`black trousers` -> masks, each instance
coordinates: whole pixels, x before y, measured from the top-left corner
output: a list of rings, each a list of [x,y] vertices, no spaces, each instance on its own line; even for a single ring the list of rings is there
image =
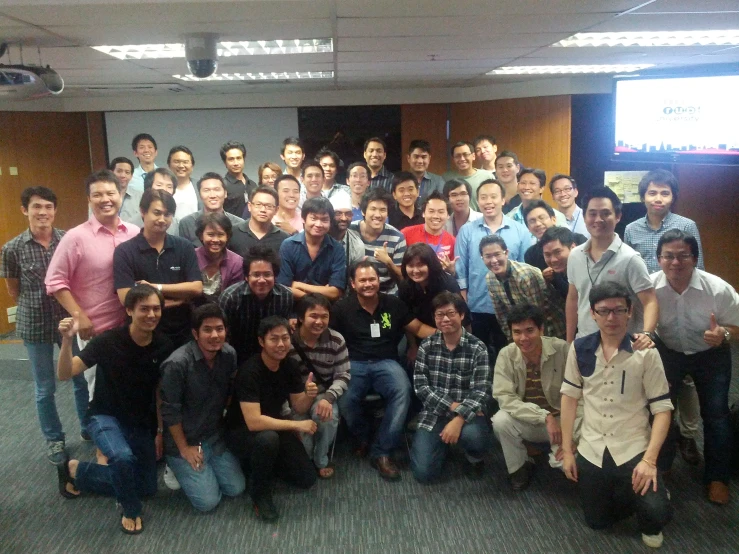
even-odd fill
[[[603,529],[635,513],[640,532],[647,535],[657,535],[672,518],[672,509],[663,480],[658,474],[658,487],[656,492],[651,487],[645,495],[632,491],[632,472],[643,457],[643,452],[618,467],[609,452],[606,448],[601,469],[578,454],[577,459],[579,493],[587,524],[594,529]]]
[[[252,432],[244,428],[230,431],[227,435],[227,444],[232,453],[250,468],[249,492],[252,499],[256,500],[271,493],[274,477],[279,477],[300,488],[310,488],[317,480],[316,470],[308,456],[302,443],[293,431],[269,431]]]

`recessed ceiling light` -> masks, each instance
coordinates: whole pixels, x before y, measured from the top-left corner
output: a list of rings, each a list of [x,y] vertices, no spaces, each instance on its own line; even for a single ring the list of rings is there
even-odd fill
[[[649,47],[668,46],[734,45],[739,45],[739,30],[707,30],[705,31],[666,31],[644,32],[621,32],[579,33],[552,45],[556,47],[576,47],[631,46]]]
[[[173,77],[184,81],[200,82],[207,81],[257,81],[280,80],[299,80],[322,79],[331,79],[334,75],[334,71],[326,71],[322,72],[255,72],[227,73],[215,74],[209,77],[202,79],[198,78],[193,75],[173,75]]]
[[[296,39],[260,41],[222,41],[217,44],[217,51],[219,56],[271,55],[294,54],[329,53],[333,52],[333,41],[330,37],[320,39]],[[158,59],[185,58],[185,43],[163,44],[123,45],[112,46],[108,45],[91,47],[96,50],[122,60],[133,59]]]
[[[652,64],[614,64],[610,65],[555,65],[533,66],[511,66],[498,68],[487,73],[487,75],[522,75],[545,74],[567,74],[618,73],[622,72],[626,73],[643,69],[654,66]]]

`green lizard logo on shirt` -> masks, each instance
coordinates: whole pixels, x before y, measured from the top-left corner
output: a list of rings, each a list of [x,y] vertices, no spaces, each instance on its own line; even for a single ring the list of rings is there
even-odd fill
[[[385,329],[389,329],[391,328],[390,315],[389,313],[382,313],[381,316],[382,328]]]

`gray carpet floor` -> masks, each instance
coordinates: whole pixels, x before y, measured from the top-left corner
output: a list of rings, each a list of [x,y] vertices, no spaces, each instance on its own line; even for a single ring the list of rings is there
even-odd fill
[[[337,472],[334,480],[320,481],[311,491],[298,491],[279,483],[274,498],[282,517],[277,524],[264,524],[255,518],[248,497],[225,499],[213,514],[196,514],[182,493],[169,491],[161,480],[158,494],[144,503],[145,533],[132,537],[120,533],[114,499],[88,496],[69,502],[57,493],[55,468],[46,461],[44,441],[38,427],[33,396],[33,383],[22,346],[0,345],[0,553],[209,553],[379,553],[626,553],[651,551],[641,543],[633,517],[602,533],[585,527],[575,485],[567,481],[561,472],[540,463],[529,490],[513,494],[507,483],[502,453],[497,445],[486,461],[487,473],[479,482],[464,476],[461,453],[451,452],[442,482],[426,487],[415,482],[405,464],[401,482],[388,483],[381,480],[367,462],[353,458],[346,440],[338,442],[335,458]],[[739,485],[732,483],[733,502],[727,507],[714,506],[704,500],[700,468],[690,468],[679,458],[667,483],[675,510],[673,522],[665,529],[664,553],[739,553]],[[70,383],[61,383],[57,392],[58,405],[68,438],[68,448],[72,456],[92,459],[93,447],[79,440]],[[735,372],[732,401],[739,396]]]

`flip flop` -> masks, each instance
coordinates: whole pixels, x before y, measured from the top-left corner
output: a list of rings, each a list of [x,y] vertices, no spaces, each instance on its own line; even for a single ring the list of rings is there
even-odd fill
[[[137,530],[137,529],[130,530],[125,528],[121,518],[120,525],[121,531],[126,534],[131,535],[137,535],[143,532],[144,528],[144,523],[142,518],[141,520],[141,516],[137,516],[141,521],[141,528]],[[134,525],[137,518],[126,518],[129,519],[134,519]],[[126,516],[121,516],[122,518]]]
[[[69,458],[65,455],[62,463],[57,465],[58,483],[58,488],[60,495],[67,499],[77,499],[81,494],[75,494],[67,490],[66,485],[70,484],[74,487],[74,481],[69,472]]]

